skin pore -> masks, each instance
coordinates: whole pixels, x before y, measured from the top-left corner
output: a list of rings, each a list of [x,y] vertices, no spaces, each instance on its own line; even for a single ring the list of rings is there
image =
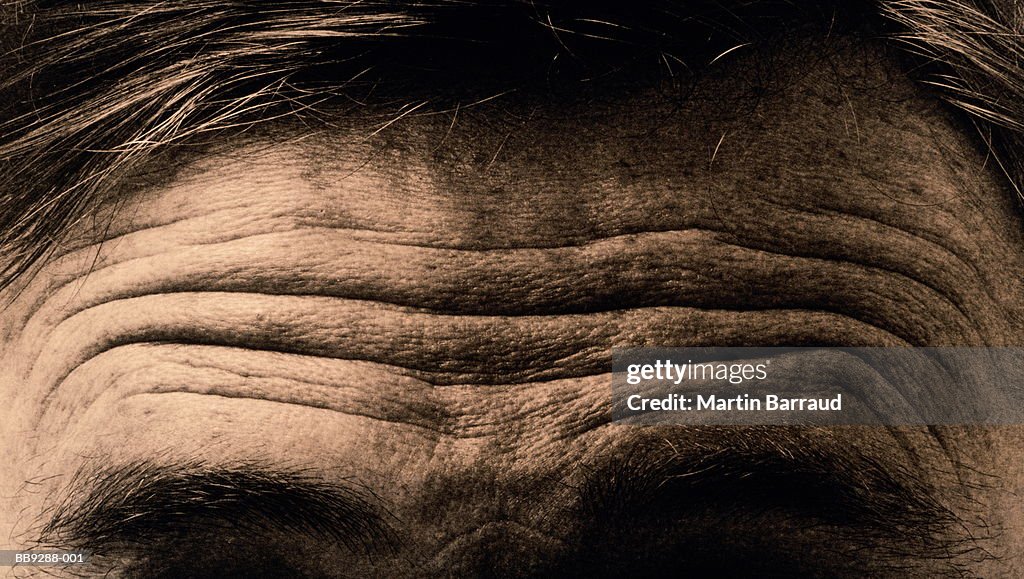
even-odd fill
[[[609,356],[614,346],[787,345],[1019,345],[1024,251],[1019,209],[963,124],[908,79],[889,50],[871,43],[775,46],[769,55],[736,55],[682,98],[668,90],[600,82],[572,98],[528,90],[447,113],[412,114],[372,135],[356,122],[308,131],[290,125],[252,134],[175,167],[172,178],[124,180],[125,197],[109,223],[102,212],[31,278],[7,293],[10,304],[0,315],[0,431],[8,460],[0,475],[0,529],[14,548],[36,542],[93,546],[116,576],[246,575],[247,567],[307,576],[674,573],[936,576],[946,573],[1011,576],[1022,572],[1024,513],[1014,498],[1024,482],[1020,428],[630,428],[609,423]],[[372,522],[341,533],[268,511],[257,499],[296,500],[359,509]],[[118,497],[96,497],[103,481],[166,493],[173,509],[116,508]],[[257,488],[209,506],[210,488]],[[100,504],[143,521],[102,520]],[[758,62],[773,59],[771,79],[755,83]],[[66,513],[100,513],[84,523]]]

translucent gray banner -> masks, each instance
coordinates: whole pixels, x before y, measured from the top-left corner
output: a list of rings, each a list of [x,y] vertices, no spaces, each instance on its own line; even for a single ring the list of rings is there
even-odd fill
[[[745,425],[975,425],[1024,424],[1024,348],[647,348],[613,349],[613,420],[630,424]]]

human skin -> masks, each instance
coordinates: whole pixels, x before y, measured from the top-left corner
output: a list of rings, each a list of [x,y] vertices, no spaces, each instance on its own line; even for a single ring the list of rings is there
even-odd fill
[[[14,549],[28,545],[79,469],[146,460],[232,464],[249,461],[300,467],[326,480],[356,481],[387,509],[398,540],[369,554],[273,527],[254,534],[246,555],[272,543],[288,551],[289,566],[338,576],[649,572],[685,572],[687,563],[726,573],[883,574],[885,545],[858,550],[857,529],[807,523],[824,517],[733,496],[734,504],[679,508],[678,516],[601,517],[586,490],[629,456],[708,453],[738,447],[751,436],[843,455],[869,456],[881,465],[910,465],[993,557],[972,552],[962,561],[968,575],[1010,576],[1023,574],[1024,513],[1015,497],[1022,491],[1024,434],[1018,427],[770,429],[634,428],[609,422],[610,349],[617,346],[906,345],[1017,346],[1024,313],[1024,244],[1018,207],[999,173],[958,118],[905,77],[891,53],[877,46],[842,44],[833,51],[810,45],[778,49],[778,78],[755,100],[742,74],[753,61],[738,57],[680,104],[652,88],[624,89],[570,103],[524,93],[452,114],[412,115],[376,134],[342,127],[299,138],[291,125],[240,139],[178,167],[170,178],[125,180],[123,200],[111,223],[84,221],[58,255],[4,297],[11,302],[0,316],[0,386],[3,390],[0,534]],[[905,559],[904,575],[948,572],[948,562]],[[190,557],[221,563],[209,547],[189,546]],[[132,562],[133,552],[115,550],[108,563]],[[674,555],[643,552],[637,537]],[[677,553],[690,544],[697,564]]]

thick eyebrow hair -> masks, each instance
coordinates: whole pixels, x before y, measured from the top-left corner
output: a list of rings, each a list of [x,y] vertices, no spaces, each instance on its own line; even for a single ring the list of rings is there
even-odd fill
[[[390,524],[392,517],[368,489],[352,481],[327,481],[306,470],[252,462],[223,466],[208,464],[202,461],[170,462],[147,460],[99,468],[85,466],[72,477],[60,502],[46,513],[38,544],[88,550],[98,554],[115,545],[120,549],[143,549],[157,538],[172,538],[214,528],[250,532],[268,528],[301,534],[338,543],[355,552],[370,552],[395,547],[395,537]]]
[[[982,547],[985,536],[978,534],[942,500],[955,502],[959,507],[970,502],[960,489],[954,489],[953,496],[944,496],[911,465],[874,456],[863,450],[811,439],[828,437],[828,432],[770,427],[735,429],[713,428],[702,434],[696,444],[675,442],[668,437],[609,458],[608,463],[590,473],[582,488],[588,517],[598,521],[595,528],[629,527],[628,521],[647,518],[696,516],[707,512],[744,519],[773,512],[805,521],[866,553],[876,553],[881,561],[942,561],[954,571],[966,562],[993,557]]]

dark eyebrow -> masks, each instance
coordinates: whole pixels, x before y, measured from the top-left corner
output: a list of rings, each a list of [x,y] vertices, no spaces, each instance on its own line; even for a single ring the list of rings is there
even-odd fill
[[[675,440],[671,435],[612,454],[602,466],[589,473],[583,486],[586,517],[596,521],[594,528],[635,528],[635,522],[657,520],[664,526],[674,521],[699,520],[705,516],[760,526],[780,518],[792,521],[794,532],[812,528],[866,556],[874,555],[882,566],[887,562],[936,561],[955,569],[965,561],[992,557],[983,547],[984,531],[976,531],[952,509],[969,503],[966,491],[930,483],[909,459],[888,457],[878,448],[853,448],[832,439],[826,430],[779,427],[741,428],[706,428],[704,432]],[[786,533],[774,528],[772,538],[784,540]],[[716,525],[706,525],[701,528],[713,533]]]
[[[283,468],[257,462],[248,462],[225,466],[208,464],[202,461],[158,462],[154,460],[134,462],[100,468],[84,467],[72,477],[60,502],[48,511],[40,535],[40,544],[87,550],[101,555],[114,545],[120,551],[144,550],[157,540],[178,538],[196,531],[232,531],[242,536],[272,530],[304,535],[340,544],[358,553],[394,548],[395,538],[390,523],[392,518],[376,496],[363,486],[351,480],[327,481],[307,469]]]

